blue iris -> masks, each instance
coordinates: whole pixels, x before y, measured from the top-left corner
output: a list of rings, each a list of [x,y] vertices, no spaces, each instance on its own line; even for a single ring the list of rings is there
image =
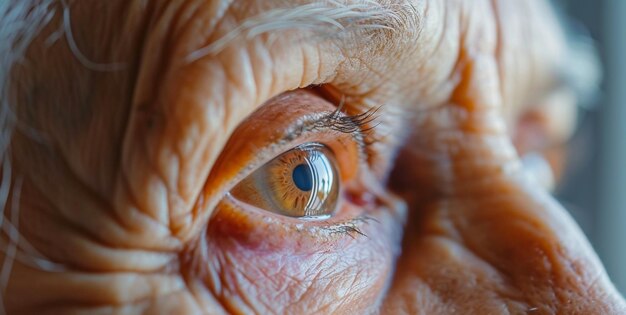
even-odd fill
[[[297,188],[303,191],[309,191],[313,188],[313,183],[312,172],[310,166],[306,164],[300,164],[293,169],[292,175],[293,181]]]

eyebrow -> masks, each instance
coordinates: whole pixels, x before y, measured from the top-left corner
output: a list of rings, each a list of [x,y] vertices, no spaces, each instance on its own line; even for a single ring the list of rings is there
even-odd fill
[[[365,31],[387,30],[393,32],[398,30],[407,25],[419,25],[413,21],[418,16],[416,8],[409,3],[395,4],[383,4],[370,0],[357,3],[348,4],[333,0],[326,2],[317,2],[288,7],[276,8],[262,12],[245,20],[235,28],[215,41],[190,53],[186,58],[185,62],[190,63],[207,56],[217,54],[223,50],[234,40],[241,37],[249,40],[264,34],[275,36],[277,31],[294,30],[300,30],[313,31],[319,35],[336,37],[356,30]]]

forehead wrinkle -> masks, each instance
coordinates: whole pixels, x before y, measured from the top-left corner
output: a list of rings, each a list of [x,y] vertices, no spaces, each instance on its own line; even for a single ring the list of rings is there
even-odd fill
[[[224,50],[230,43],[240,38],[250,40],[264,34],[274,36],[281,31],[292,30],[311,31],[319,37],[335,37],[359,31],[369,33],[375,36],[382,33],[386,34],[403,33],[407,30],[416,30],[418,12],[410,2],[388,3],[384,4],[378,1],[367,0],[352,2],[334,1],[302,3],[295,5],[289,5],[284,0],[280,6],[262,10],[254,15],[247,17],[236,27],[211,43],[194,51],[186,57],[186,61],[190,63],[207,56],[217,54]],[[357,44],[366,44],[368,36],[354,37],[354,40],[363,41]]]

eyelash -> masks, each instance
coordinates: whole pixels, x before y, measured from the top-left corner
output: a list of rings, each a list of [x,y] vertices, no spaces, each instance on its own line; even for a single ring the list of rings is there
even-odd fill
[[[355,218],[339,224],[332,226],[326,227],[323,229],[332,234],[341,234],[349,236],[353,239],[359,235],[364,237],[369,238],[359,227],[361,225],[370,224],[372,220],[377,223],[380,222],[373,217],[366,215],[362,215]]]
[[[360,133],[366,133],[374,129],[378,125],[373,123],[380,117],[375,115],[381,107],[374,107],[360,114],[341,116],[343,105],[340,105],[336,110],[315,122],[317,128],[327,128],[336,131],[349,134]]]

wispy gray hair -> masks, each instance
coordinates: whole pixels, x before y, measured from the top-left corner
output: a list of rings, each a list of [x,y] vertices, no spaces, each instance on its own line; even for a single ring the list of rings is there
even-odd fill
[[[0,271],[0,288],[2,296],[0,298],[0,313],[5,313],[4,302],[4,297],[13,262],[16,258],[26,265],[33,266],[44,270],[48,265],[24,239],[20,237],[18,221],[19,217],[18,213],[21,185],[21,177],[14,178],[11,163],[10,145],[14,129],[19,128],[19,123],[13,109],[17,105],[12,103],[11,94],[11,74],[14,66],[24,61],[25,52],[33,40],[44,26],[52,19],[55,13],[51,6],[55,0],[28,1],[24,0],[9,0],[0,2],[0,158],[1,164],[0,193],[0,243],[0,250],[5,254]],[[10,220],[4,211],[10,209]],[[7,205],[10,198],[11,204]]]
[[[222,37],[207,46],[193,52],[186,58],[189,63],[206,56],[218,53],[234,40],[242,37],[248,39],[254,38],[263,34],[274,34],[283,30],[291,30],[295,29],[309,31],[323,30],[325,34],[337,33],[341,34],[354,29],[363,30],[378,30],[385,29],[393,32],[401,28],[405,28],[408,18],[402,13],[415,8],[408,4],[393,4],[383,5],[375,1],[367,0],[348,4],[333,0],[329,1],[317,2],[295,6],[288,6],[260,12],[258,15],[250,17]]]

